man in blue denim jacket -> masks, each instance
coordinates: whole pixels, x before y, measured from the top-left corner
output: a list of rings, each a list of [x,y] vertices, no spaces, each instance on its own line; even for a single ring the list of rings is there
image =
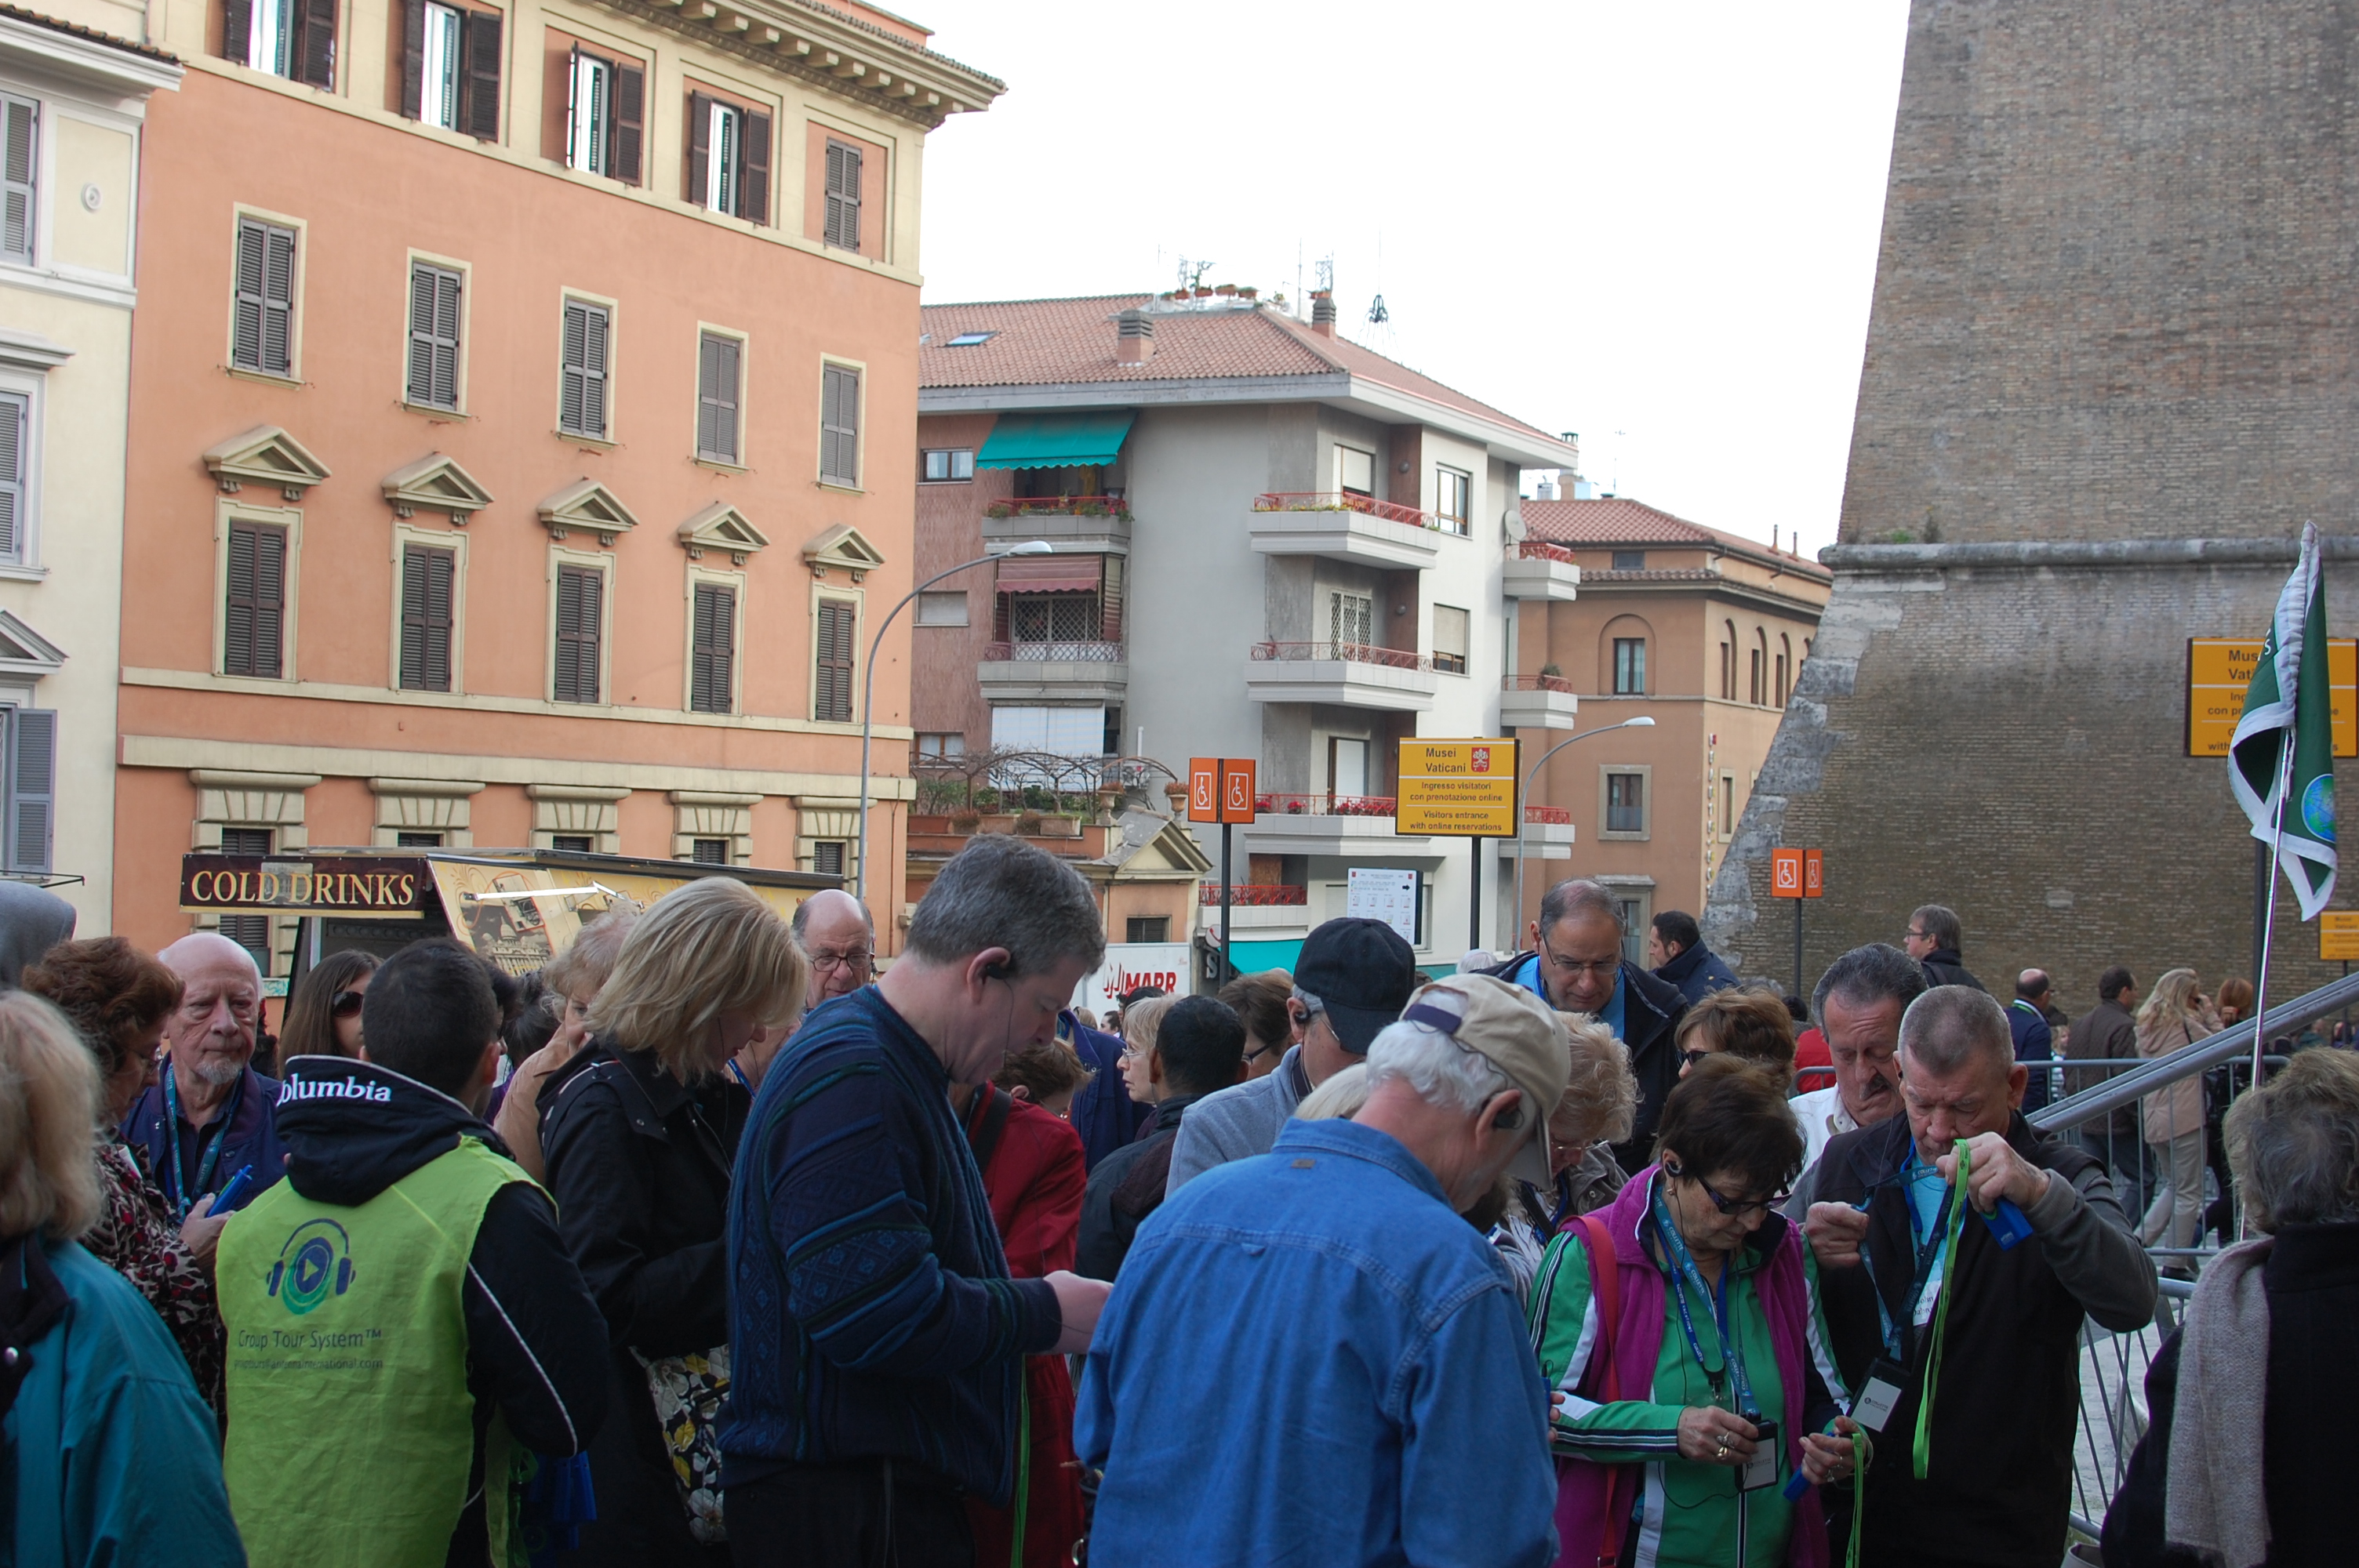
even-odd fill
[[[1570,1056],[1562,1021],[1534,996],[1488,976],[1459,976],[1427,986],[1369,1049],[1370,1098],[1354,1119],[1288,1123],[1272,1152],[1216,1167],[1175,1194],[1142,1226],[1098,1326],[1081,1391],[1075,1434],[1083,1463],[1103,1468],[1091,1545],[1093,1560],[1142,1568],[1418,1564],[1418,1568],[1545,1568],[1554,1560],[1554,1477],[1546,1449],[1546,1396],[1508,1275],[1461,1214],[1511,1168],[1545,1181],[1548,1116],[1565,1090]],[[1180,1338],[1223,1348],[1216,1368],[1177,1351]]]

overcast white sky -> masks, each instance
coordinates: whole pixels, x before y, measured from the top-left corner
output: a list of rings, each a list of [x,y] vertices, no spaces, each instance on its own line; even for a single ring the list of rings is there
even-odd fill
[[[933,47],[1009,83],[994,108],[949,121],[927,146],[923,256],[928,302],[1111,293],[1173,287],[1181,256],[1212,260],[1208,279],[1295,293],[1321,256],[1332,254],[1345,333],[1547,430],[1580,432],[1589,477],[1695,521],[1765,540],[1777,527],[1812,551],[1834,537],[1874,276],[1908,0],[1818,0],[1805,6],[1551,0],[1357,5],[1268,0],[1217,7],[1108,0],[887,0],[937,31]],[[1388,331],[1365,320],[1379,290],[1392,316]]]

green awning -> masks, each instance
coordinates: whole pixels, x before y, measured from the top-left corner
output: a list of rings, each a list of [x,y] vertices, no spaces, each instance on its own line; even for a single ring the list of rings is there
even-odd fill
[[[997,421],[975,460],[977,469],[1053,468],[1109,465],[1114,461],[1136,415],[1134,410],[1004,416]]]

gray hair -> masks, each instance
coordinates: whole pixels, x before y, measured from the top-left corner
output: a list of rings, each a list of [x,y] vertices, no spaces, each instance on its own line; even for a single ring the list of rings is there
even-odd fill
[[[1370,1091],[1387,1081],[1405,1081],[1429,1104],[1450,1108],[1468,1115],[1477,1114],[1493,1097],[1518,1087],[1487,1057],[1462,1045],[1447,1033],[1419,1022],[1398,1021],[1385,1027],[1372,1042],[1366,1059]]]
[[[1997,1063],[2003,1072],[2015,1063],[2012,1032],[1996,1000],[1972,987],[1952,985],[1931,988],[1909,1005],[1900,1022],[1898,1048],[1908,1063],[1939,1076],[1957,1072],[1979,1057]]]
[[[1921,926],[1927,938],[1932,940],[1936,947],[1962,951],[1962,922],[1956,913],[1946,906],[1929,903],[1915,910],[1909,918]]]
[[[1011,834],[977,835],[943,866],[915,911],[908,930],[906,950],[924,962],[959,964],[988,947],[1006,947],[1015,977],[1042,972],[1073,957],[1093,968],[1102,961],[1105,945],[1103,923],[1089,885],[1075,871],[1047,852]]]
[[[1898,947],[1878,942],[1854,948],[1838,957],[1821,975],[1813,992],[1810,1008],[1813,1022],[1823,1031],[1826,1026],[1826,1003],[1838,998],[1852,1006],[1871,1006],[1886,1000],[1897,1000],[1905,1011],[1928,989],[1922,967]]]
[[[2223,1140],[2231,1170],[2253,1227],[2268,1233],[2299,1224],[2339,1224],[2359,1221],[2359,1061],[2344,1051],[2316,1049],[2299,1053],[2269,1083],[2238,1098],[2226,1113]]]
[[[1543,934],[1552,931],[1559,923],[1570,917],[1592,915],[1610,921],[1620,937],[1627,937],[1628,930],[1620,902],[1605,885],[1590,879],[1568,879],[1549,888],[1540,903],[1538,925]]]
[[[1568,1026],[1571,1068],[1566,1092],[1557,1109],[1577,1107],[1582,1114],[1591,1143],[1618,1143],[1632,1137],[1639,1090],[1628,1062],[1627,1046],[1602,1022],[1585,1014],[1564,1015]]]

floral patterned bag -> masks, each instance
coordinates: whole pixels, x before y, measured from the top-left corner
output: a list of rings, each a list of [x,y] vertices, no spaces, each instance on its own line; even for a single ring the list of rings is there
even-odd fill
[[[729,1347],[725,1344],[706,1354],[651,1358],[634,1351],[647,1376],[666,1451],[670,1460],[692,1538],[703,1545],[726,1541],[723,1516],[721,1481],[722,1457],[716,1427],[729,1387]]]

